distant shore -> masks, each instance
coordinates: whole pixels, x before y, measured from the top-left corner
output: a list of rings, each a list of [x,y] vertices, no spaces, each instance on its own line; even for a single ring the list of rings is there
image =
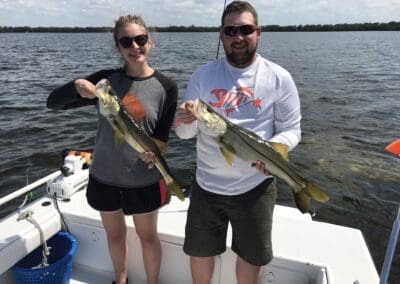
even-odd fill
[[[277,32],[322,32],[345,31],[400,31],[400,22],[396,22],[383,23],[357,23],[353,24],[313,25],[292,25],[288,26],[270,25],[262,26],[262,31]],[[112,32],[113,28],[111,27],[36,27],[22,26],[18,27],[0,26],[0,33],[15,32],[15,33],[22,32],[56,32],[60,33],[65,32]],[[215,32],[219,31],[219,27],[207,27],[190,25],[192,26],[179,26],[157,27],[151,27],[151,30],[155,32]]]

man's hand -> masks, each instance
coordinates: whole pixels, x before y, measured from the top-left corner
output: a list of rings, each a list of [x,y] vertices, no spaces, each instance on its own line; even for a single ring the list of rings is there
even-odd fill
[[[254,167],[260,171],[260,173],[264,174],[264,175],[268,176],[273,175],[265,168],[265,164],[259,160],[255,161],[257,162],[251,164],[252,167]]]
[[[189,124],[195,121],[196,119],[196,118],[192,112],[191,110],[194,106],[194,102],[191,100],[188,101],[180,105],[177,109],[177,120],[181,123]]]

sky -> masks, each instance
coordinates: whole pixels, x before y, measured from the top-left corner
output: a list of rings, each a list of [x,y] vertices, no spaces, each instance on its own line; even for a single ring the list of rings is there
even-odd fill
[[[212,0],[83,0],[0,0],[0,26],[16,26],[47,27],[51,26],[62,27],[92,27],[103,26],[112,27],[115,21],[120,15],[135,14],[142,16],[148,26],[156,26],[160,27],[174,25],[191,26],[219,26],[221,13],[223,9],[224,1]],[[255,7],[259,15],[259,25],[282,25],[328,24],[351,23],[378,22],[384,23],[392,21],[400,21],[400,0],[255,0],[249,2]]]

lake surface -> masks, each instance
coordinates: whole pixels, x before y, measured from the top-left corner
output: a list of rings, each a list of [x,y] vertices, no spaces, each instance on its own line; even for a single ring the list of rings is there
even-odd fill
[[[287,69],[292,75],[299,90],[302,106],[302,141],[291,154],[291,161],[303,175],[314,181],[332,197],[327,204],[314,204],[316,215],[315,219],[360,229],[373,256],[378,272],[380,272],[391,230],[400,200],[400,160],[383,150],[387,144],[400,137],[400,47],[400,32],[333,32],[329,33],[263,33],[260,42],[259,53]],[[91,107],[65,111],[53,111],[46,108],[45,102],[52,89],[70,80],[88,75],[100,69],[119,67],[121,63],[112,41],[112,33],[55,34],[25,33],[21,34],[0,34],[0,196],[13,191],[57,169],[61,162],[59,154],[62,149],[93,149],[97,118],[95,109]],[[177,82],[181,98],[190,75],[197,67],[216,57],[218,33],[159,33],[153,35],[155,43],[150,62],[153,67],[171,77]],[[180,140],[171,132],[167,162],[182,181],[188,181],[195,166],[195,149],[194,140]],[[398,244],[391,272],[391,283],[400,283],[400,244]],[[286,184],[280,184],[278,203],[295,207],[292,196]]]

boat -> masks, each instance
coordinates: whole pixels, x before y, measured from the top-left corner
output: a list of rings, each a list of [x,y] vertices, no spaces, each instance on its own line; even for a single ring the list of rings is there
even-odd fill
[[[37,199],[19,207],[19,209],[0,219],[0,284],[16,283],[12,269],[17,263],[60,231],[67,230],[76,239],[77,248],[72,260],[72,273],[70,283],[110,284],[113,280],[113,267],[108,253],[106,237],[99,214],[86,203],[85,190],[88,178],[88,169],[82,169],[79,160],[69,161],[73,172],[67,175],[65,169],[56,171],[12,193],[0,198],[0,206],[16,198],[27,194],[36,188],[44,188],[47,193]],[[313,220],[310,214],[304,214],[295,208],[276,205],[273,220],[272,238],[274,257],[271,263],[261,268],[259,284],[375,284],[379,282],[379,277],[361,230]],[[170,203],[160,210],[158,221],[158,232],[162,245],[163,256],[159,280],[160,284],[192,284],[189,257],[183,252],[184,230],[189,199],[185,198],[183,202],[173,196]],[[146,283],[140,244],[131,219],[127,216],[129,249],[128,277],[130,283]],[[228,230],[227,251],[216,258],[215,267],[212,284],[229,284],[236,283],[235,274],[235,255],[230,248],[232,230]],[[26,216],[33,218],[35,222],[27,221]]]

